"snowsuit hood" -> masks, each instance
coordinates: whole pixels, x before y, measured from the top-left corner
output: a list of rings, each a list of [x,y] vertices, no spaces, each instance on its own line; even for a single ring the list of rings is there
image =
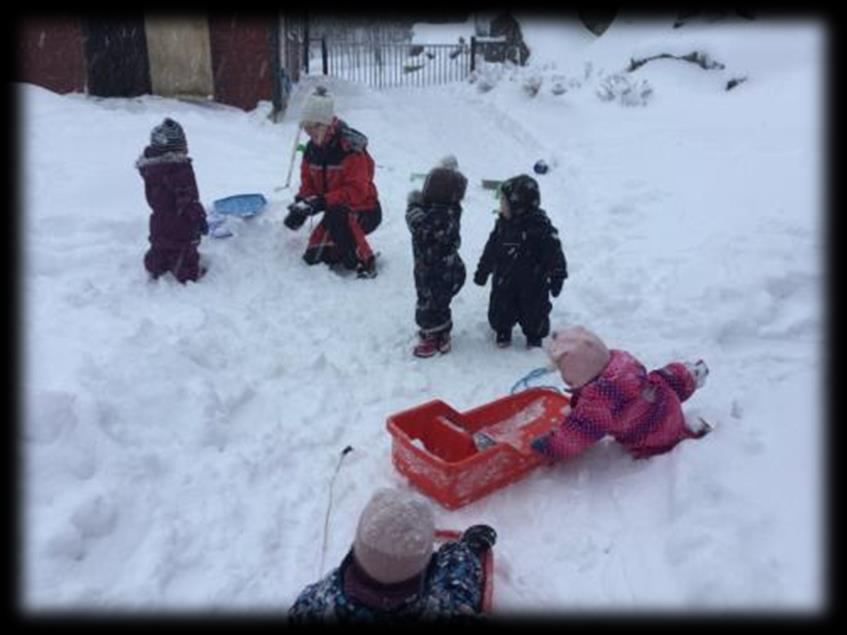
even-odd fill
[[[540,205],[540,193],[537,181],[526,174],[522,174],[511,178],[503,182],[500,187],[500,194],[505,197],[509,205],[511,211],[515,217],[525,214],[530,211],[537,209]]]

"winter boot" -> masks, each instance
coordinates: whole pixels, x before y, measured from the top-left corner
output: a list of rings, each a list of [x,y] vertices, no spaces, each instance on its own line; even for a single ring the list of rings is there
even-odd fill
[[[686,363],[684,364],[686,368],[695,380],[696,388],[700,388],[704,385],[710,370],[702,359],[694,363]]]
[[[439,352],[443,354],[449,352],[451,349],[451,337],[449,332],[442,332],[438,337],[438,348]]]
[[[505,348],[511,345],[511,341],[512,335],[510,330],[506,331],[498,331],[496,335],[496,343],[497,347],[501,348]]]
[[[440,346],[441,338],[439,334],[431,334],[420,335],[420,340],[413,350],[413,354],[418,357],[425,358],[433,357],[436,353],[442,352]],[[448,351],[449,349],[449,335],[448,337]]]
[[[542,339],[539,337],[527,337],[526,345],[527,349],[536,348],[542,346]]]
[[[713,430],[713,426],[711,424],[701,417],[691,415],[684,418],[686,428],[693,434],[694,438],[701,438],[709,433]]]
[[[357,277],[363,279],[369,279],[377,277],[377,272],[375,264],[375,258],[371,257],[368,261],[359,263],[357,267]]]

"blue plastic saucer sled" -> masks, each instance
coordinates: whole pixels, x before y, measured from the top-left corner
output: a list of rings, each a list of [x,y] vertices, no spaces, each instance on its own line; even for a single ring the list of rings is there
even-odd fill
[[[253,194],[241,194],[215,200],[213,206],[214,212],[218,214],[237,216],[243,218],[253,217],[263,211],[268,202],[262,194],[255,193]]]

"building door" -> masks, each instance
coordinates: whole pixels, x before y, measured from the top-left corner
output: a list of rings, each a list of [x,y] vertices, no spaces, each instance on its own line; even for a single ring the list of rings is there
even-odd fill
[[[148,15],[145,20],[145,25],[152,89],[153,94],[172,97],[210,98],[214,93],[208,23],[205,16],[164,16]]]
[[[260,100],[270,100],[272,96],[273,66],[272,55],[278,55],[277,51],[272,51],[271,30],[278,28],[276,16],[215,14],[209,18],[209,28],[212,57],[212,70],[214,78],[215,98],[217,102],[235,106],[245,110],[252,110]]]
[[[87,89],[89,94],[104,97],[128,97],[151,93],[151,88],[143,14],[136,17],[123,17],[119,19],[86,19],[82,21],[83,47],[87,71]]]

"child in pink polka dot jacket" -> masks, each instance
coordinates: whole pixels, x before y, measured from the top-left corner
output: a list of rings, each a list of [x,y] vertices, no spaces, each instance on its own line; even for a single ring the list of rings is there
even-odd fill
[[[704,437],[712,428],[703,420],[687,421],[680,405],[705,383],[708,369],[702,359],[693,364],[676,362],[650,372],[629,353],[621,350],[609,350],[598,336],[584,327],[578,326],[553,333],[545,343],[545,349],[552,362],[557,366],[564,381],[572,388],[571,411],[554,431],[533,441],[532,449],[556,460],[573,457],[609,434],[636,458],[644,458],[669,451],[684,439]]]

